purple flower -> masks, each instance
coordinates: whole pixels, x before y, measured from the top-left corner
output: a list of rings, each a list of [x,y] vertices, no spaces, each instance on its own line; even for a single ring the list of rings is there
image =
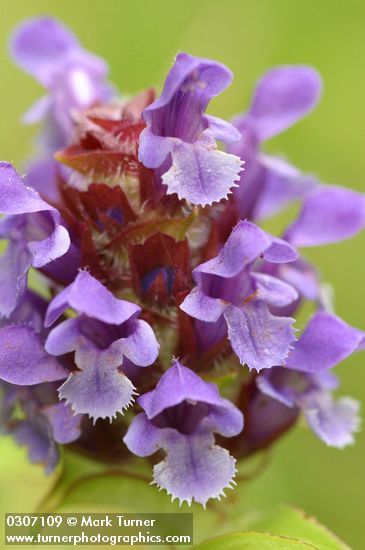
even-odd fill
[[[230,143],[239,139],[240,134],[231,124],[212,116],[204,114],[209,101],[224,90],[231,83],[232,74],[225,66],[210,60],[194,57],[182,52],[177,57],[174,65],[166,79],[162,96],[144,110],[143,115],[147,127],[141,134],[139,149],[139,159],[146,167],[157,169],[162,173],[162,181],[167,187],[167,194],[177,193],[178,197],[197,205],[207,205],[225,198],[234,186],[240,172],[242,163],[238,157],[219,151],[216,145],[216,139],[225,143]]]
[[[249,221],[242,221],[235,227],[226,243],[216,257],[198,266],[193,272],[194,279],[197,285],[181,304],[180,308],[194,318],[207,323],[217,324],[222,322],[222,315],[228,328],[228,336],[233,350],[239,358],[242,364],[246,363],[249,368],[259,370],[284,363],[294,339],[294,332],[292,326],[293,319],[273,316],[269,307],[283,307],[295,301],[298,297],[296,290],[288,284],[272,276],[254,271],[255,265],[261,256],[265,262],[279,264],[296,261],[298,255],[294,248],[285,241],[272,237]]]
[[[158,356],[159,346],[151,328],[145,321],[137,319],[141,309],[138,305],[118,299],[86,271],[81,271],[73,283],[56,296],[49,305],[46,317],[46,326],[51,326],[69,307],[77,312],[78,316],[67,319],[53,329],[47,338],[46,349],[51,355],[60,356],[75,351],[75,362],[79,370],[73,372],[59,389],[59,397],[71,405],[75,413],[85,413],[95,420],[99,418],[112,418],[131,403],[135,388],[132,383],[123,373],[121,368],[125,359],[138,366],[144,367],[152,364]]]
[[[319,99],[321,91],[321,79],[314,69],[304,66],[285,66],[270,70],[259,81],[248,112],[235,118],[234,124],[241,133],[241,140],[229,147],[229,152],[239,156],[245,160],[245,171],[238,188],[234,190],[234,199],[240,218],[260,219],[276,213],[291,201],[305,196],[318,182],[312,177],[304,174],[281,159],[262,154],[260,148],[262,143],[290,127],[313,109]]]
[[[205,506],[209,498],[219,498],[225,488],[229,487],[234,483],[233,478],[235,474],[235,459],[223,448],[215,444],[214,432],[228,438],[240,433],[243,427],[243,417],[239,410],[229,401],[220,397],[217,387],[213,384],[205,382],[194,372],[175,361],[171,368],[164,373],[154,390],[139,397],[138,402],[145,412],[139,414],[132,422],[124,439],[125,444],[136,456],[149,456],[161,448],[166,452],[166,458],[154,467],[154,482],[160,488],[164,489],[181,503],[187,501],[189,505],[194,500]]]
[[[239,187],[234,190],[234,199],[239,217],[257,220],[273,215],[294,200],[299,199],[304,202],[298,219],[291,225],[286,234],[286,238],[295,246],[315,246],[339,241],[351,237],[360,231],[365,226],[365,195],[335,186],[320,184],[315,177],[303,173],[280,158],[264,154],[259,150],[263,142],[285,130],[312,110],[318,101],[321,93],[321,78],[311,67],[301,66],[289,66],[272,69],[262,77],[257,86],[250,108],[247,113],[236,118],[233,122],[241,134],[241,140],[229,146],[229,152],[239,156],[245,161],[245,171],[241,178]]]
[[[365,334],[358,330],[348,325],[339,318],[324,312],[319,312],[314,315],[287,360],[287,368],[276,367],[265,372],[258,377],[256,382],[261,392],[288,407],[301,409],[309,425],[319,438],[329,445],[340,448],[353,443],[353,433],[357,431],[359,426],[359,404],[351,398],[343,397],[335,400],[332,395],[332,391],[338,387],[338,380],[329,370],[357,350],[364,349]]]
[[[83,49],[74,35],[58,21],[48,17],[27,20],[16,29],[11,40],[11,52],[16,62],[25,70],[31,74],[48,90],[49,94],[37,102],[25,116],[25,121],[29,123],[37,122],[45,118],[48,123],[43,138],[48,150],[52,151],[65,145],[72,135],[73,127],[71,116],[73,110],[81,110],[110,97],[110,88],[105,82],[108,70],[104,61]]]
[[[6,251],[0,258],[0,315],[9,316],[17,305],[26,288],[27,274],[31,266],[40,268],[66,253],[70,245],[70,240],[67,230],[62,226],[58,211],[41,199],[36,191],[24,185],[21,179],[10,163],[0,162],[0,213],[7,215],[0,220],[0,238],[8,238],[8,245]]]
[[[27,447],[30,462],[43,465],[47,474],[51,473],[59,462],[60,457],[59,444],[68,444],[78,439],[81,433],[80,425],[82,417],[78,415],[74,415],[69,406],[63,403],[45,404],[41,401],[49,399],[50,389],[44,385],[31,388],[15,388],[15,395],[25,417],[20,419],[15,418],[11,419],[7,432],[11,434],[17,443]]]
[[[51,472],[58,462],[60,456],[57,444],[66,444],[80,437],[80,425],[81,417],[73,414],[70,408],[63,403],[55,402],[54,385],[49,383],[66,379],[70,372],[57,360],[45,351],[44,342],[47,332],[42,326],[47,304],[43,299],[28,290],[22,297],[19,304],[8,319],[3,319],[0,324],[0,382],[3,395],[1,400],[0,423],[0,430],[12,435],[18,443],[28,447],[30,462],[44,464],[47,473]],[[21,408],[22,414],[20,418],[16,415],[17,407]]]

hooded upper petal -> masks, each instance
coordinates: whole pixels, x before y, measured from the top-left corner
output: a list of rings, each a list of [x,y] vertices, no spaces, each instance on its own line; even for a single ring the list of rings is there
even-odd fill
[[[338,317],[334,315],[324,312],[318,312],[311,319],[301,337],[296,343],[287,360],[287,366],[293,369],[308,372],[317,372],[330,369],[357,350],[364,337],[363,333],[357,329],[350,326]]]
[[[45,85],[49,85],[57,65],[64,62],[67,57],[79,48],[79,44],[75,36],[63,25],[50,17],[30,19],[19,25],[15,30],[12,38],[11,47],[12,53],[16,61],[21,67],[35,76]]]
[[[305,199],[298,217],[286,231],[285,238],[295,246],[299,247],[310,246],[315,246],[337,242],[352,237],[365,227],[365,195],[346,189],[334,186],[319,186],[308,195]]]
[[[206,129],[208,124],[204,116],[205,109],[212,98],[218,95],[229,86],[233,78],[230,70],[223,65],[212,60],[194,57],[181,52],[176,58],[175,62],[166,79],[163,91],[160,97],[143,111],[143,116],[147,124],[155,135],[166,137],[175,137],[187,142],[193,142],[202,131]],[[236,129],[232,128],[232,132],[237,135]]]
[[[218,388],[213,384],[203,381],[196,373],[182,365],[179,361],[175,361],[172,366],[168,369],[160,379],[155,389],[139,397],[138,402],[145,411],[148,418],[150,419],[155,417],[167,408],[172,407],[181,403],[186,400],[193,402],[203,402],[211,405],[222,406],[222,399],[219,395]]]
[[[64,312],[69,307],[80,313],[99,320],[106,323],[120,325],[141,311],[139,306],[130,302],[118,299],[101,283],[86,271],[80,271],[74,282],[56,296],[49,305],[47,312],[45,324],[49,326],[55,322]]]
[[[261,141],[271,138],[291,126],[311,111],[317,103],[320,97],[322,85],[320,76],[313,68],[306,66],[283,66],[268,71],[260,80],[254,93],[251,106],[246,116],[254,128],[256,133]]]

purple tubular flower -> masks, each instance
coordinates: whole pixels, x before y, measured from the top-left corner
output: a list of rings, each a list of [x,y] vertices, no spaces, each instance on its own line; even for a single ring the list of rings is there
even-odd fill
[[[152,364],[158,356],[159,346],[151,328],[146,322],[137,318],[141,310],[136,304],[115,298],[103,285],[86,271],[81,271],[75,281],[53,299],[48,308],[46,318],[46,326],[50,326],[69,308],[74,309],[79,315],[63,321],[51,331],[46,342],[46,349],[49,354],[61,356],[75,350],[75,361],[79,370],[72,373],[59,389],[59,397],[71,405],[75,413],[85,413],[95,420],[99,418],[112,418],[130,404],[135,391],[132,382],[120,371],[125,358],[135,365],[144,367]]]
[[[16,442],[27,447],[30,462],[44,465],[46,473],[50,475],[58,463],[60,458],[60,454],[58,444],[66,444],[74,441],[79,438],[81,431],[80,429],[81,415],[74,415],[69,407],[63,403],[58,403],[42,407],[32,392],[29,390],[20,396],[20,400],[26,401],[23,407],[26,414],[26,418],[21,420],[14,419],[13,424],[8,432],[12,434]]]
[[[329,445],[340,448],[353,443],[353,435],[359,428],[359,404],[353,399],[346,397],[335,400],[330,392],[338,387],[337,379],[329,370],[354,352],[364,348],[365,334],[347,324],[335,315],[319,312],[314,315],[287,360],[287,368],[276,367],[260,375],[256,382],[261,392],[289,407],[295,407],[301,410],[306,418],[309,425],[319,438]]]
[[[31,19],[19,25],[13,35],[10,46],[12,55],[16,62],[25,70],[31,74],[49,91],[49,95],[38,101],[25,116],[25,121],[32,124],[46,117],[47,127],[43,137],[48,149],[52,150],[62,147],[72,135],[72,124],[71,115],[73,109],[84,109],[99,101],[108,99],[112,93],[105,81],[107,76],[108,70],[104,61],[83,49],[74,35],[58,21],[48,17]]]
[[[8,239],[8,246],[5,252],[0,258],[0,315],[9,316],[17,305],[26,288],[27,274],[31,266],[41,267],[65,254],[70,247],[70,239],[66,228],[62,226],[59,212],[40,198],[37,192],[25,185],[11,164],[0,162],[0,213],[6,214],[6,217],[0,220],[0,237]]]
[[[47,332],[42,326],[47,304],[42,298],[27,290],[16,308],[8,319],[2,319],[0,323],[0,388],[3,394],[0,406],[0,430],[13,436],[18,443],[28,447],[30,462],[44,464],[47,473],[52,472],[58,461],[60,456],[57,444],[65,444],[79,438],[81,416],[74,416],[70,408],[63,403],[54,402],[55,385],[51,383],[66,379],[70,372],[56,358],[48,354],[44,348],[44,342]],[[21,406],[22,418],[18,419],[16,405]]]
[[[311,111],[318,101],[321,93],[321,80],[317,72],[309,66],[283,66],[269,71],[259,80],[250,108],[247,113],[238,117],[233,121],[241,134],[241,140],[229,147],[229,152],[239,156],[245,160],[245,173],[238,188],[234,190],[235,203],[241,218],[260,219],[278,212],[292,200],[304,197],[317,183],[314,177],[303,174],[281,159],[264,155],[259,151],[262,142],[284,131]]]
[[[303,200],[303,205],[299,217],[288,229],[285,236],[294,246],[315,246],[339,241],[351,237],[361,230],[365,224],[365,196],[343,188],[320,184],[317,179],[310,175],[304,174],[280,158],[265,155],[259,151],[263,141],[272,137],[289,127],[311,111],[319,99],[321,90],[321,81],[319,76],[312,68],[303,66],[273,68],[259,82],[249,111],[245,115],[235,118],[234,123],[241,134],[241,140],[229,146],[229,151],[245,160],[245,174],[238,188],[234,190],[235,203],[240,217],[259,220],[274,214],[294,200]]]
[[[20,445],[27,447],[29,460],[32,464],[43,464],[46,474],[52,474],[60,459],[60,451],[52,436],[52,430],[46,418],[42,415],[37,414],[30,418],[18,422],[12,430],[12,434],[16,442]]]
[[[185,501],[190,505],[193,499],[205,506],[209,498],[219,498],[224,489],[231,486],[235,472],[235,459],[223,448],[214,444],[214,432],[226,437],[231,437],[241,432],[243,427],[243,417],[241,412],[230,402],[220,397],[216,386],[203,380],[191,370],[175,361],[162,377],[154,390],[139,397],[138,402],[145,412],[138,415],[132,422],[124,439],[129,450],[138,456],[149,456],[159,449],[166,451],[166,458],[154,467],[154,482],[160,489],[164,489],[181,503]]]
[[[298,294],[294,288],[285,282],[272,276],[254,271],[255,263],[261,256],[267,263],[280,264],[295,261],[299,255],[289,243],[271,236],[250,222],[244,221],[237,224],[218,256],[198,266],[192,274],[197,285],[181,304],[181,309],[194,318],[207,323],[219,323],[223,315],[228,328],[228,336],[233,350],[239,358],[242,364],[246,363],[249,368],[259,370],[284,363],[294,339],[293,319],[285,317],[277,317],[271,314],[269,306],[282,307],[292,303],[298,298]]]
[[[159,168],[162,173],[162,181],[167,187],[167,194],[177,193],[179,199],[185,199],[193,204],[204,206],[227,197],[241,170],[242,162],[238,157],[219,151],[216,145],[216,140],[228,143],[236,141],[240,138],[240,134],[236,128],[223,120],[204,114],[209,101],[228,87],[232,80],[232,74],[225,66],[210,60],[194,57],[182,52],[177,57],[174,65],[166,79],[162,96],[144,110],[143,115],[147,127],[141,134],[139,148],[139,159],[146,167],[155,169]]]

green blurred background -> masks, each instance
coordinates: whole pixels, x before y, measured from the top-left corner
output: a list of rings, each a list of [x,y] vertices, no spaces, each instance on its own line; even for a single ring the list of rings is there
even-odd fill
[[[48,14],[59,17],[76,32],[84,46],[106,58],[110,64],[112,80],[121,91],[133,93],[151,84],[160,86],[176,52],[183,49],[195,55],[215,58],[229,66],[235,74],[234,84],[213,105],[214,114],[227,118],[246,108],[256,79],[267,69],[278,64],[305,63],[315,66],[323,76],[325,93],[318,109],[304,121],[266,145],[270,152],[283,154],[301,169],[318,174],[322,180],[365,191],[364,149],[365,141],[365,2],[359,0],[199,0],[2,0],[0,26],[1,89],[0,94],[1,131],[0,136],[0,157],[19,165],[31,153],[35,129],[22,127],[19,122],[20,116],[42,92],[40,86],[14,66],[7,56],[6,45],[12,27],[20,20],[30,16]],[[300,425],[276,446],[271,464],[255,482],[240,489],[252,503],[263,502],[270,506],[283,501],[298,505],[328,526],[356,550],[365,549],[365,443],[363,431],[358,434],[356,445],[341,451],[328,448],[314,437],[305,426]],[[364,299],[365,264],[364,257],[365,234],[350,241],[305,253],[319,265],[325,279],[334,283],[336,291],[336,311],[350,323],[365,330]],[[48,484],[39,467],[27,465],[24,453],[4,437],[0,443],[0,511],[30,510],[42,496]],[[343,363],[337,371],[342,380],[342,393],[352,395],[365,405],[365,384],[364,355],[359,354]]]

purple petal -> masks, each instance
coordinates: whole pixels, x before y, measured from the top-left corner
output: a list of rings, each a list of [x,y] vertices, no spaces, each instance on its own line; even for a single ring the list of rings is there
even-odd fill
[[[50,236],[42,240],[29,242],[27,246],[32,255],[32,265],[35,267],[42,267],[65,254],[68,250],[70,246],[70,238],[67,229],[59,224],[59,217],[58,212],[51,212],[50,214],[54,222],[54,229]]]
[[[261,392],[250,388],[249,392],[248,401],[245,407],[247,420],[244,432],[237,437],[233,444],[236,444],[241,456],[247,456],[261,449],[267,449],[275,441],[286,433],[295,423],[298,418],[299,410],[296,406],[290,408],[273,399]],[[261,374],[258,378],[262,378]]]
[[[136,323],[135,329],[130,336],[117,340],[111,345],[109,349],[111,353],[116,352],[123,356],[127,357],[133,364],[143,367],[151,365],[157,359],[159,352],[159,345],[152,329],[144,320],[138,320]]]
[[[60,168],[57,163],[53,158],[47,158],[45,159],[39,159],[32,162],[27,168],[25,179],[26,185],[36,190],[44,199],[53,203],[60,201],[60,196],[57,184],[57,172]]]
[[[155,417],[167,408],[172,407],[181,403],[186,400],[193,402],[203,402],[212,405],[225,407],[225,402],[219,395],[217,387],[213,384],[205,382],[195,373],[177,361],[175,361],[173,365],[164,373],[154,390],[140,396],[137,400],[146,413],[149,420]]]
[[[26,325],[30,328],[34,329],[35,332],[40,333],[43,331],[43,325],[44,317],[47,306],[47,301],[30,290],[26,290],[23,295],[16,308],[8,319],[2,319],[0,322],[0,328],[2,328],[11,325]]]
[[[38,415],[30,420],[25,420],[19,421],[13,430],[14,437],[17,443],[21,445],[25,445],[28,449],[29,459],[31,463],[40,464],[44,465],[46,473],[49,474],[53,471],[60,459],[60,454],[57,446],[52,439],[50,427],[46,419],[42,415]]]
[[[217,150],[213,141],[201,138],[192,143],[181,142],[176,144],[172,152],[172,164],[169,170],[163,174],[162,181],[167,187],[167,194],[177,193],[179,199],[184,199],[193,204],[203,206],[211,204],[227,197],[231,189],[239,178],[238,174],[242,171],[242,162],[239,157]]]
[[[358,330],[348,325],[338,317],[324,312],[319,312],[313,316],[299,340],[296,343],[287,360],[287,366],[293,369],[308,372],[316,372],[330,369],[356,351],[364,335]]]
[[[359,403],[353,399],[348,397],[343,397],[335,401],[332,398],[329,394],[320,394],[312,398],[307,398],[303,407],[303,411],[308,423],[317,436],[327,444],[333,447],[341,448],[354,443],[354,433],[359,431],[360,422],[359,413]]]
[[[21,120],[24,124],[28,125],[37,124],[41,122],[43,118],[45,118],[52,106],[52,101],[50,97],[46,95],[35,101],[35,102],[23,115]],[[49,162],[54,162],[52,158]]]
[[[195,331],[198,347],[201,352],[206,351],[226,337],[227,333],[227,325],[225,320],[223,316],[216,322],[208,322],[197,320],[196,319],[194,323]]]
[[[290,372],[286,367],[284,373],[282,367],[275,367],[268,372],[266,371],[256,378],[256,384],[259,389],[264,395],[268,396],[289,408],[295,407],[297,394],[290,387]],[[275,380],[275,374],[278,374],[278,380]],[[280,372],[276,370],[280,368]],[[274,376],[271,376],[273,372]]]
[[[115,298],[111,292],[106,289],[100,282],[85,271],[81,271],[78,275],[75,281],[53,299],[48,308],[45,323],[46,327],[52,325],[64,312],[69,307],[80,313],[99,320],[109,324],[121,324],[137,313],[141,311],[140,307],[133,303]]]
[[[54,210],[51,206],[41,199],[36,191],[29,187],[25,186],[22,180],[12,165],[6,162],[0,162],[0,213],[11,215]]]
[[[7,248],[4,254],[0,256],[0,315],[8,317],[14,310],[18,304],[21,297],[25,293],[27,282],[27,275],[28,271],[31,266],[31,255],[22,242],[15,242],[9,241]]]
[[[277,263],[279,264],[296,261],[299,257],[299,255],[295,248],[285,240],[269,236],[271,239],[271,244],[268,249],[264,251],[263,256],[266,261],[272,263]]]
[[[293,201],[304,198],[318,183],[316,179],[312,176],[301,172],[296,168],[280,158],[266,155],[260,155],[259,160],[264,172],[264,184],[255,205],[254,212],[254,218],[260,220],[276,214],[282,210]]]
[[[184,300],[180,306],[182,310],[193,318],[210,323],[216,322],[222,315],[228,305],[223,300],[209,297],[198,287],[195,287]]]
[[[216,117],[209,115],[205,115],[205,119],[208,123],[208,125],[215,139],[224,143],[229,144],[237,141],[240,139],[241,135],[238,129],[230,123],[226,121]]]
[[[306,66],[283,66],[269,71],[261,78],[255,91],[253,101],[247,117],[251,120],[257,134],[261,141],[271,138],[291,126],[311,111],[319,100],[321,92],[321,78],[313,68]]]
[[[155,169],[162,165],[175,146],[177,141],[175,138],[167,138],[153,133],[150,128],[145,128],[140,135],[140,139],[138,151],[139,159],[146,167]]]
[[[293,319],[282,317],[275,317],[269,311],[266,305],[262,302],[256,300],[246,304],[240,308],[233,306],[228,307],[224,314],[228,327],[228,337],[231,343],[233,350],[239,358],[242,364],[246,363],[249,369],[256,369],[257,371],[277,365],[283,365],[295,338],[294,331],[292,327]]]
[[[285,236],[294,246],[302,247],[307,246],[316,246],[336,242],[350,238],[362,230],[365,225],[365,195],[338,187],[332,186],[321,186],[308,195],[303,204],[303,206],[298,218],[288,229]]]
[[[1,224],[1,235],[10,239],[7,252],[1,258],[0,276],[2,291],[0,297],[0,310],[3,315],[9,315],[16,306],[21,295],[25,289],[27,272],[31,266],[40,267],[65,254],[70,246],[70,240],[67,230],[61,226],[59,213],[39,197],[38,193],[34,189],[25,186],[23,182],[11,164],[2,162],[0,166],[0,212],[12,216]],[[35,235],[38,239],[41,234],[45,238],[38,240],[31,240]]]
[[[71,284],[75,279],[79,271],[81,251],[77,244],[71,242],[69,249],[66,253],[43,267],[42,272],[48,277],[59,282],[64,286]]]
[[[298,292],[290,285],[275,277],[260,273],[253,273],[252,276],[256,283],[258,294],[258,299],[262,300],[271,306],[280,307],[286,306],[298,299]]]
[[[207,128],[207,123],[204,119],[203,114],[211,98],[221,93],[231,82],[232,74],[225,66],[211,60],[193,57],[185,53],[180,53],[177,57],[174,65],[167,76],[162,94],[157,100],[144,110],[143,117],[154,134],[166,137],[176,137],[188,142],[193,142],[203,130]],[[145,159],[139,158],[143,163]]]
[[[44,347],[39,336],[30,327],[18,325],[3,327],[0,331],[0,377],[4,380],[11,383],[24,386],[65,379],[68,375],[68,371],[60,365],[56,359],[45,352]]]
[[[262,230],[250,222],[243,221],[238,223],[231,233],[227,241],[219,253],[216,257],[198,266],[194,271],[194,275],[201,273],[209,274],[227,278],[233,277],[239,273],[249,264],[259,257],[266,249],[270,247],[271,241],[268,235]]]
[[[296,288],[303,297],[314,301],[319,298],[320,290],[320,282],[318,272],[314,266],[301,258],[292,263],[283,265],[280,266],[280,277]]]
[[[212,406],[209,414],[203,421],[204,426],[210,428],[214,433],[218,433],[225,437],[232,437],[239,434],[243,430],[244,424],[244,420],[242,412],[232,403],[228,400],[222,399],[219,406]]]
[[[226,488],[231,488],[236,469],[235,464],[235,459],[229,455],[228,451],[214,444],[214,436],[209,432],[195,433],[187,436],[180,434],[174,430],[164,430],[161,444],[167,455],[165,459],[154,467],[154,482],[160,489],[164,489],[171,495],[173,500],[178,499],[180,504],[185,501],[190,505],[193,500],[202,504],[204,508],[209,498],[220,498]]]
[[[12,54],[17,62],[21,67],[35,76],[45,85],[48,86],[53,75],[55,66],[63,62],[65,58],[71,54],[74,50],[79,48],[79,44],[74,35],[59,22],[49,17],[37,18],[28,20],[18,26],[13,35],[11,46]]]
[[[133,419],[123,440],[130,451],[137,456],[144,457],[149,456],[156,452],[160,447],[160,441],[162,433],[162,430],[154,426],[147,418],[146,413],[140,413]]]
[[[133,399],[134,387],[130,380],[116,368],[114,356],[111,361],[107,350],[103,351],[85,344],[82,348],[78,348],[75,355],[75,362],[81,370],[72,373],[66,381],[58,390],[60,399],[65,399],[67,404],[71,406],[73,411],[77,414],[87,414],[95,420],[99,418],[112,418],[129,406]]]
[[[82,344],[83,340],[80,328],[80,320],[77,318],[72,318],[66,320],[55,327],[49,334],[46,341],[45,346],[46,351],[51,354],[57,356],[63,355],[74,351],[78,346]]]
[[[80,437],[81,433],[80,423],[82,418],[80,415],[74,415],[69,407],[63,403],[59,403],[42,408],[42,413],[46,416],[51,425],[54,439],[57,443],[62,444],[70,443],[76,440]]]

